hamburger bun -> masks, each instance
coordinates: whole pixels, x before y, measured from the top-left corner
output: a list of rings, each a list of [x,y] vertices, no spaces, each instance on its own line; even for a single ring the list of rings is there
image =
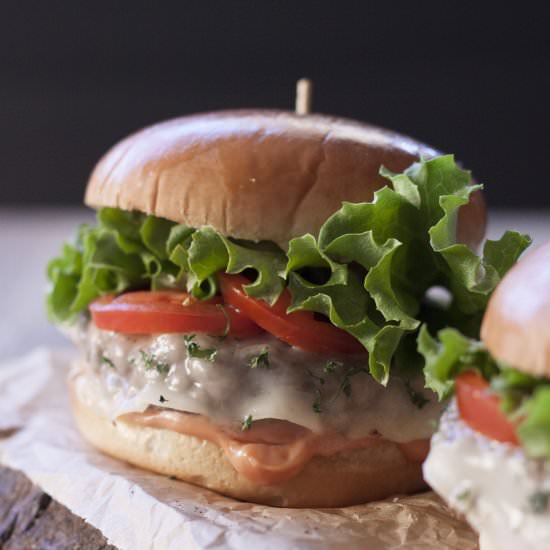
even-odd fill
[[[209,225],[224,235],[255,241],[273,241],[285,249],[289,240],[306,233],[317,234],[324,221],[341,206],[342,201],[357,202],[370,201],[375,191],[389,183],[379,173],[380,165],[398,173],[420,158],[436,156],[437,151],[408,137],[377,127],[349,120],[318,115],[302,116],[283,111],[243,110],[194,115],[167,121],[139,131],[114,146],[100,161],[92,173],[85,195],[85,203],[92,207],[113,207],[151,214],[193,227]],[[479,191],[460,212],[459,240],[475,248],[484,236],[486,223],[484,202]]]
[[[75,387],[75,375],[69,379],[72,409],[79,430],[88,442],[109,455],[145,469],[201,486],[234,498],[266,505],[292,507],[332,507],[352,505],[385,498],[390,495],[413,493],[425,488],[419,461],[408,460],[394,442],[382,440],[374,446],[328,456],[314,456],[300,473],[288,481],[270,485],[257,485],[237,472],[226,457],[222,448],[213,442],[166,429],[153,428],[132,422],[132,415],[122,416],[113,421],[103,414],[98,407],[90,404]]]
[[[110,207],[150,214],[195,228],[208,225],[227,236],[254,241],[273,241],[285,249],[290,239],[308,233],[316,235],[327,218],[341,207],[342,201],[361,202],[372,200],[375,191],[389,183],[378,173],[382,165],[393,172],[401,172],[421,157],[434,157],[438,152],[422,143],[387,130],[352,121],[316,115],[301,116],[287,112],[246,110],[189,116],[161,123],[134,134],[113,147],[103,158],[92,173],[85,195],[86,204],[95,208]],[[294,477],[267,485],[255,483],[237,471],[226,456],[223,448],[211,440],[183,434],[173,429],[154,427],[139,422],[139,413],[117,416],[100,409],[97,400],[85,398],[73,388],[73,408],[79,429],[88,441],[108,454],[141,467],[199,485],[239,499],[271,505],[298,507],[318,507],[350,505],[417,491],[425,487],[421,470],[421,459],[408,458],[403,445],[381,438],[368,447],[338,452],[329,456],[314,455]],[[481,194],[477,191],[459,213],[458,238],[474,249],[485,234],[485,207]]]
[[[550,377],[550,241],[527,255],[507,273],[492,296],[483,320],[481,331],[481,338],[494,358],[502,362],[536,377]]]

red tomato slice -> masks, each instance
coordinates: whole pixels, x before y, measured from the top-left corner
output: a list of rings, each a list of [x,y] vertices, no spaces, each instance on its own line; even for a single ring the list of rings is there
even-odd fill
[[[197,332],[220,336],[225,334],[227,329],[229,335],[243,338],[261,333],[261,329],[252,321],[234,307],[222,305],[220,298],[202,302],[193,298],[187,293],[168,291],[141,291],[126,293],[118,296],[108,295],[94,301],[90,306],[91,315],[96,326],[101,329],[130,334],[191,333]]]
[[[489,385],[477,372],[468,371],[461,374],[456,378],[455,387],[456,398],[461,418],[474,430],[492,439],[502,442],[520,445],[516,433],[516,426],[510,422],[500,408],[500,397],[491,393]]]
[[[248,296],[241,287],[250,282],[242,276],[238,275],[218,274],[222,294],[225,302],[237,308],[265,330],[284,342],[310,352],[329,354],[334,353],[366,353],[365,349],[358,340],[346,332],[333,326],[329,323],[317,320],[312,312],[301,312],[285,313],[291,302],[290,292],[286,288],[272,307],[264,301]]]

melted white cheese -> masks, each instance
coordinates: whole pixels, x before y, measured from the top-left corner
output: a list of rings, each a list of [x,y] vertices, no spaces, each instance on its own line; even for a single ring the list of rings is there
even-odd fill
[[[194,341],[202,348],[216,348],[216,356],[214,362],[189,356],[183,334],[132,336],[99,330],[91,324],[83,328],[77,339],[86,356],[87,378],[100,387],[104,397],[102,401],[112,418],[127,412],[142,411],[152,404],[209,416],[218,422],[238,427],[249,414],[255,420],[268,418],[286,420],[306,427],[316,432],[337,431],[353,438],[377,434],[396,442],[405,442],[429,437],[433,432],[434,421],[441,413],[442,406],[431,391],[422,390],[422,378],[411,381],[411,386],[429,400],[420,410],[411,400],[410,391],[401,379],[392,378],[386,388],[379,384],[369,375],[363,372],[350,377],[351,391],[346,393],[341,387],[345,372],[352,368],[367,367],[365,357],[327,357],[302,351],[287,345],[267,333],[243,340],[196,335]],[[250,369],[249,360],[264,350],[268,352],[269,365]],[[322,369],[330,358],[342,362],[333,373],[327,373]],[[147,364],[147,357],[153,357],[155,361],[162,364],[161,372]],[[319,402],[321,412],[315,412],[314,402]]]
[[[439,431],[432,438],[430,453],[424,465],[424,478],[452,507],[461,512],[480,534],[481,550],[497,549],[502,550],[548,550],[550,546],[550,500],[546,509],[535,513],[532,500],[535,494],[550,494],[550,463],[528,459],[520,448],[491,440],[475,432],[459,419],[454,401],[441,419]]]

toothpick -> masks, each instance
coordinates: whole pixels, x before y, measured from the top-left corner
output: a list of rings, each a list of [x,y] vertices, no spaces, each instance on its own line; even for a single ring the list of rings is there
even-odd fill
[[[298,115],[306,115],[311,112],[312,98],[312,93],[313,85],[311,81],[307,78],[303,78],[297,81],[296,92],[296,103],[295,110]]]

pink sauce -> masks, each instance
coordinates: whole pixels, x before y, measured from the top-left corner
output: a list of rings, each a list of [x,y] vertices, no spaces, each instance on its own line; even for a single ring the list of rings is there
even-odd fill
[[[205,416],[160,408],[151,408],[143,413],[131,413],[120,417],[126,421],[144,426],[169,430],[207,440],[220,446],[237,472],[258,485],[267,485],[274,484],[290,479],[298,474],[314,456],[330,456],[340,452],[365,448],[379,444],[383,439],[379,436],[350,439],[338,433],[328,433],[318,434],[298,425],[286,421],[270,419],[255,421],[247,431],[234,431],[216,424]],[[398,445],[405,458],[412,462],[423,462],[429,450],[429,440],[416,440]]]

